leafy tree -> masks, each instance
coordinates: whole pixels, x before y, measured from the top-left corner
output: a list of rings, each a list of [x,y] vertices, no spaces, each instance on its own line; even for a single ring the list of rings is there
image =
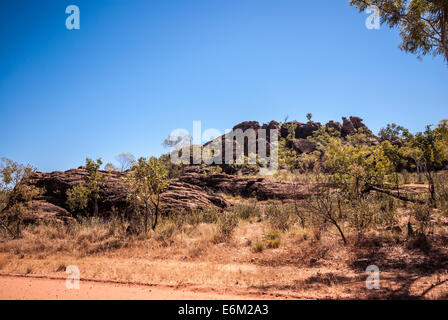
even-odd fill
[[[429,185],[430,201],[433,206],[436,207],[435,176],[437,170],[442,168],[448,162],[447,121],[445,120],[440,122],[436,129],[431,129],[431,126],[427,126],[425,131],[417,133],[416,135],[408,134],[406,144],[408,147],[408,154],[415,162],[418,170],[424,173]]]
[[[122,172],[130,169],[135,161],[135,157],[132,154],[124,152],[125,153],[121,153],[115,157],[115,158],[120,165],[120,171],[122,171]]]
[[[397,146],[392,145],[389,141],[390,140],[385,140],[381,145],[381,147],[385,155],[389,160],[391,163],[393,167],[393,174],[398,194],[399,194],[399,179],[398,170],[402,163],[403,156],[399,147]]]
[[[292,171],[296,166],[297,164],[297,154],[295,150],[286,147],[287,140],[283,138],[279,138],[278,149],[278,159],[279,167],[282,168],[286,168]]]
[[[311,122],[313,115],[311,113],[307,113],[306,117],[309,122]]]
[[[94,216],[98,216],[98,201],[100,194],[99,194],[102,187],[104,186],[105,176],[100,173],[99,170],[102,164],[101,158],[97,158],[96,162],[89,158],[86,158],[86,170],[88,171],[88,175],[85,178],[86,186],[89,191],[91,199],[92,199],[93,203],[94,212],[93,213]]]
[[[2,158],[0,165],[0,226],[4,229],[14,238],[20,237],[21,231],[21,226],[25,207],[24,203],[30,201],[36,197],[41,193],[41,190],[26,182],[34,174],[35,169],[30,166],[25,166],[6,158]],[[11,224],[15,222],[15,230],[12,229]]]
[[[67,191],[67,200],[66,202],[69,208],[72,212],[75,211],[79,210],[83,211],[87,209],[89,200],[91,196],[91,191],[86,187],[81,185],[77,185],[72,188],[68,190]]]
[[[66,191],[67,198],[66,202],[69,207],[71,211],[82,210],[80,211],[85,211],[88,206],[88,202],[91,201],[93,205],[93,216],[98,216],[99,212],[98,206],[98,202],[100,195],[100,190],[104,187],[105,181],[105,175],[99,172],[102,162],[101,157],[95,161],[89,158],[86,158],[86,169],[88,173],[84,178],[85,184],[83,185],[77,185]]]
[[[386,23],[391,28],[399,27],[402,42],[399,46],[400,49],[410,53],[417,54],[419,58],[428,54],[444,56],[445,61],[448,62],[448,0],[351,0],[350,5],[358,8],[360,12],[373,5],[379,8],[382,23]]]
[[[330,173],[334,175],[335,181],[342,185],[345,190],[350,192],[354,192],[355,195],[359,196],[366,185],[382,185],[387,174],[391,171],[392,165],[380,147],[372,146],[355,146],[345,143],[341,140],[336,138],[332,138],[324,156],[324,166]]]
[[[383,140],[393,141],[399,139],[401,139],[408,131],[407,129],[394,123],[390,124],[386,124],[388,125],[386,127],[381,129],[379,133],[380,138]]]
[[[153,219],[151,225],[153,230],[156,228],[161,207],[161,201],[160,196],[169,187],[169,173],[161,161],[153,157],[146,159],[142,157],[135,163],[131,170],[128,178],[124,180],[129,183],[130,189],[128,196],[128,198],[135,206],[136,211],[143,217],[145,234],[148,230],[148,225],[149,219]]]

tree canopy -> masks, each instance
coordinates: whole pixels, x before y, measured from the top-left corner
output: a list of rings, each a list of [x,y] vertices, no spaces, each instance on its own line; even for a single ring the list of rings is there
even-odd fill
[[[381,24],[386,24],[391,28],[399,28],[402,41],[398,48],[410,53],[417,54],[419,58],[428,54],[435,56],[441,55],[447,63],[448,61],[448,0],[351,0],[350,5],[358,8],[360,12],[365,10],[371,6],[375,6],[380,10]]]

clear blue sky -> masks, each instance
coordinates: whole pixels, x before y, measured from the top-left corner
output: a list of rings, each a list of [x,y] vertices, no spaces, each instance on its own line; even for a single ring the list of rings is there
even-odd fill
[[[112,161],[119,152],[130,152],[138,156],[159,155],[165,151],[160,143],[176,128],[192,129],[192,120],[202,120],[203,129],[216,128],[223,131],[244,120],[268,121],[289,118],[305,122],[305,114],[311,112],[315,121],[339,120],[343,116],[356,115],[364,118],[366,124],[376,132],[387,123],[396,122],[416,131],[447,117],[448,95],[448,68],[440,58],[427,57],[422,61],[397,49],[399,42],[398,32],[382,26],[380,30],[368,30],[365,26],[366,15],[349,6],[348,1],[256,0],[64,0],[47,1],[1,0],[0,8],[0,155],[24,163],[29,163],[44,171],[65,170],[83,164],[86,156]],[[67,30],[65,8],[71,4],[79,5],[81,30]]]

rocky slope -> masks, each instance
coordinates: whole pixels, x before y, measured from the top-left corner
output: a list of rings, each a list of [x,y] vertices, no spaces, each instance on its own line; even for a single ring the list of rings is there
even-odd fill
[[[161,195],[165,212],[180,211],[188,211],[207,208],[224,209],[230,205],[224,198],[223,194],[246,197],[252,197],[260,200],[277,199],[281,200],[290,199],[296,194],[299,199],[309,196],[312,192],[309,186],[297,185],[294,190],[292,184],[283,182],[272,181],[264,178],[238,176],[223,174],[211,174],[198,167],[190,167],[178,178],[171,180],[170,186],[166,192]],[[66,193],[68,189],[79,184],[84,185],[84,177],[88,174],[84,167],[63,172],[59,171],[49,173],[37,172],[29,182],[33,185],[42,189],[43,193],[40,197],[26,204],[27,210],[26,220],[45,219],[55,218],[66,221],[71,219],[72,215],[68,210],[66,203]],[[100,193],[99,206],[99,215],[106,216],[112,214],[129,212],[130,206],[126,199],[128,191],[127,186],[123,179],[127,173],[100,171],[105,177],[105,183]]]

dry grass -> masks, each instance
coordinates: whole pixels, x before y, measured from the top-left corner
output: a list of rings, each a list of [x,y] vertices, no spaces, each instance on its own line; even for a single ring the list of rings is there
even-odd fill
[[[400,209],[400,231],[387,229],[367,232],[361,238],[347,222],[343,224],[349,244],[344,246],[336,230],[330,226],[317,232],[310,225],[303,228],[288,214],[290,225],[286,228],[275,228],[264,210],[257,205],[252,207],[252,202],[233,209],[229,214],[239,217],[238,223],[218,217],[213,213],[195,213],[190,217],[163,219],[155,232],[137,236],[126,236],[125,228],[116,221],[87,220],[70,226],[37,225],[26,228],[21,239],[0,241],[0,269],[2,273],[15,273],[65,277],[66,265],[76,265],[81,269],[81,278],[103,279],[180,286],[198,286],[206,288],[272,293],[287,297],[306,298],[384,298],[405,297],[446,298],[448,274],[448,226],[433,228],[428,240],[431,245],[426,251],[410,245],[413,239],[408,239],[405,228],[411,208]],[[379,265],[381,272],[381,289],[372,291],[365,288],[365,268],[371,264]],[[217,236],[222,237],[226,235],[225,241],[215,241]]]

